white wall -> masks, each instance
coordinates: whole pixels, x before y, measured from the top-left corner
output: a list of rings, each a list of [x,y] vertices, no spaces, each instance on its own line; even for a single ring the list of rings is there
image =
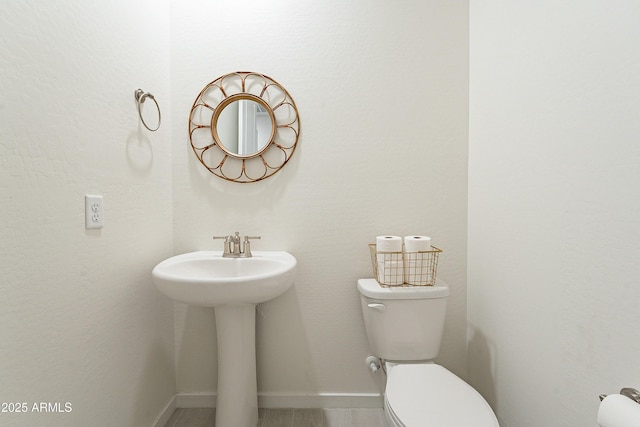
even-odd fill
[[[172,253],[171,191],[168,24],[169,2],[114,0],[107,2],[4,0],[0,5],[0,272],[0,402],[28,402],[28,412],[37,402],[71,404],[71,413],[0,413],[1,426],[150,426],[175,392],[171,304],[154,289],[149,272],[156,262]],[[139,86],[156,94],[165,114],[160,132],[151,135],[139,125],[132,94]],[[106,225],[101,231],[84,230],[84,193],[103,193]]]
[[[469,214],[468,295],[469,312],[469,378],[495,407],[502,427],[595,426],[599,393],[614,393],[624,386],[640,387],[638,323],[640,235],[640,119],[640,52],[636,44],[640,36],[640,3],[628,1],[513,2],[505,0],[471,1]]]
[[[171,303],[154,289],[148,273],[156,262],[172,253],[220,247],[209,236],[236,231],[263,235],[255,249],[283,249],[293,252],[301,263],[295,287],[282,297],[259,308],[258,343],[260,392],[280,394],[356,393],[379,392],[381,384],[369,375],[363,363],[368,350],[354,281],[371,274],[366,245],[378,234],[429,233],[444,250],[439,272],[453,289],[440,363],[465,376],[466,252],[467,2],[436,1],[390,6],[360,1],[305,5],[298,2],[252,3],[240,8],[233,2],[173,4],[143,1],[102,3],[11,1],[0,4],[0,192],[5,203],[0,211],[0,292],[0,377],[2,401],[72,403],[71,414],[0,414],[3,426],[111,424],[126,426],[150,425],[176,390],[180,392],[215,391],[215,345],[213,311],[176,304],[174,325]],[[203,170],[190,150],[186,131],[189,108],[200,88],[223,73],[245,69],[271,74],[293,94],[301,114],[302,138],[292,161],[276,176],[251,186],[227,183]],[[163,109],[163,124],[158,134],[144,131],[136,116],[132,93],[138,86],[155,93]],[[106,227],[99,231],[84,231],[83,198],[86,193],[104,194]]]
[[[210,237],[235,232],[262,236],[252,249],[291,251],[299,260],[299,275],[294,287],[280,298],[259,307],[257,338],[259,389],[262,394],[379,393],[380,385],[367,371],[363,359],[369,354],[355,280],[372,275],[367,245],[379,234],[430,234],[444,250],[439,272],[452,288],[444,342],[439,361],[463,377],[466,373],[466,239],[468,2],[435,0],[394,3],[359,1],[248,1],[240,7],[235,0],[175,2],[171,15],[175,249],[177,253],[203,249],[222,249],[222,243]],[[302,131],[298,149],[286,167],[272,178],[253,184],[228,183],[204,170],[190,150],[187,128],[189,110],[200,89],[220,75],[237,70],[257,71],[273,77],[291,93],[300,111]],[[177,392],[214,392],[216,387],[215,324],[212,310],[176,304],[176,340]]]

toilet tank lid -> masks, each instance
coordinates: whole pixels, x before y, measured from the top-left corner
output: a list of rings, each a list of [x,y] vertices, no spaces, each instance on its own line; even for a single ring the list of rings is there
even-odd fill
[[[449,296],[449,289],[446,283],[437,278],[435,286],[407,286],[383,287],[372,277],[367,279],[358,279],[357,284],[359,292],[366,297],[378,299],[420,299],[443,298]]]

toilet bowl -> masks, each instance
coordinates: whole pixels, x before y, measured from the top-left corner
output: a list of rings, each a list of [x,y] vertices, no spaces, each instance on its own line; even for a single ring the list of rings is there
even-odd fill
[[[385,415],[390,426],[413,427],[497,427],[498,423],[492,410],[486,401],[475,389],[442,366],[433,363],[415,364],[394,364],[387,362],[387,384],[384,397]]]
[[[446,300],[449,294],[448,286],[440,280],[434,286],[398,287],[381,287],[375,279],[359,279],[357,285],[361,298],[361,304],[365,326],[371,349],[376,356],[384,360],[387,380],[384,396],[384,412],[388,425],[394,427],[499,427],[498,422],[491,408],[481,395],[472,387],[447,369],[430,361],[438,355],[443,331],[446,311]]]

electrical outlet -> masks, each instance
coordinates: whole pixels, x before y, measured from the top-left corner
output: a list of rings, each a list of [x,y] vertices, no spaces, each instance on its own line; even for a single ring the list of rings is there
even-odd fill
[[[104,220],[103,197],[102,195],[85,195],[85,229],[98,229],[104,227]]]

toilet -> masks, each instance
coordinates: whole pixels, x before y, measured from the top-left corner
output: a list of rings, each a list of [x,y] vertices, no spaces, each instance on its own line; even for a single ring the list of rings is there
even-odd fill
[[[447,298],[449,294],[448,285],[438,280],[435,286],[391,287],[381,287],[375,279],[359,279],[356,284],[361,296],[361,304],[366,331],[371,351],[384,362],[387,380],[384,396],[384,411],[388,425],[394,427],[499,427],[495,414],[481,395],[472,387],[447,369],[432,362],[439,352],[444,326]]]

